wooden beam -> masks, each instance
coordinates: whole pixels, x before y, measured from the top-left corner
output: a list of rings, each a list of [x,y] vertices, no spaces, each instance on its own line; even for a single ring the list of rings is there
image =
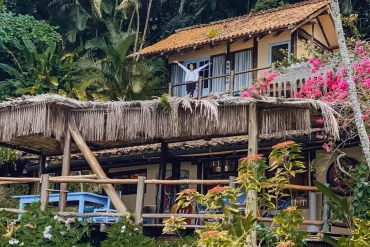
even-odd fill
[[[274,38],[276,38],[285,31],[283,30],[278,30],[280,31],[276,31],[273,35]]]
[[[258,111],[256,103],[251,103],[249,106],[249,113],[248,132],[248,136],[249,140],[248,145],[248,155],[253,155],[258,154],[258,131],[259,133],[258,126]],[[245,213],[252,212],[254,217],[257,217],[257,212],[258,208],[257,203],[257,191],[253,190],[249,190],[247,196],[248,200],[247,205],[248,205],[246,209],[248,211]],[[257,246],[257,233],[254,229],[251,234],[250,241],[253,246]],[[257,171],[258,170],[254,169],[254,176],[257,177]]]
[[[69,176],[70,169],[71,151],[71,135],[69,130],[67,130],[65,135],[64,146],[63,158],[62,169],[62,176]],[[60,198],[58,207],[60,212],[64,212],[66,210],[67,202],[67,192],[63,192],[63,191],[67,191],[68,187],[68,183],[61,183],[60,186]]]
[[[140,224],[142,220],[142,214],[144,201],[145,187],[145,180],[146,178],[142,176],[140,176],[138,177],[137,190],[136,202],[135,211],[135,224]]]
[[[100,179],[107,179],[107,177],[99,163],[96,158],[87,145],[80,133],[75,123],[69,122],[69,130],[73,139],[79,148],[82,154],[89,164],[92,170],[97,176]],[[117,192],[111,184],[104,184],[102,186],[105,191],[110,198],[114,206],[118,212],[122,213],[126,213],[127,209],[121,199]]]
[[[50,187],[49,174],[43,174],[41,177],[41,184],[40,201],[40,209],[43,211],[45,211],[47,207],[49,200],[49,191],[48,191]]]
[[[298,31],[291,33],[291,47],[292,51],[291,51],[295,57],[297,57],[298,49]]]
[[[315,24],[311,24],[311,45],[313,45],[315,41],[314,34],[315,30],[314,27],[315,29]]]
[[[257,41],[259,41],[263,39],[267,34],[270,34],[268,33],[263,33],[265,34],[261,34],[257,36]]]
[[[42,154],[41,154],[39,158],[39,164],[38,177],[40,177],[45,173],[46,163],[46,156]],[[41,191],[41,187],[39,184],[38,189],[38,190],[39,195]]]
[[[254,37],[253,42],[252,55],[253,65],[253,69],[259,68],[258,67],[258,44],[257,37]],[[253,81],[256,80],[257,80],[257,71],[253,72]]]
[[[294,27],[291,31],[291,33],[295,32],[296,31],[301,27],[308,23],[309,22],[313,19],[315,18],[329,9],[329,8],[330,7],[326,6],[322,8],[309,16],[305,19],[306,20],[302,22]]]
[[[254,37],[250,36],[246,36],[248,37],[243,38],[242,43],[246,43],[247,42]]]
[[[168,149],[168,143],[167,143],[163,141],[161,143],[161,155],[159,167],[159,180],[165,180],[166,170],[167,161]],[[164,184],[160,184],[158,187],[157,202],[156,201],[157,208],[157,212],[159,213],[163,213],[164,199]]]
[[[328,47],[330,47],[330,43],[327,36],[325,32],[322,24],[318,16],[317,18],[316,18],[321,31],[323,35],[325,40]]]

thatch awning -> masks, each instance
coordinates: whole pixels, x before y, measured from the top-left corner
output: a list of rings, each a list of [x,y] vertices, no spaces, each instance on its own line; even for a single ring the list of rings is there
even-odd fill
[[[259,137],[263,139],[279,138],[291,135],[305,135],[310,134],[316,119],[321,114],[325,121],[324,126],[320,126],[327,132],[335,137],[339,137],[338,125],[335,116],[335,112],[323,102],[311,100],[278,100],[274,98],[267,98],[260,100],[249,98],[244,99],[233,97],[229,97],[216,100],[207,99],[201,100],[194,100],[186,97],[182,98],[170,98],[164,102],[159,99],[147,101],[119,102],[83,102],[56,95],[46,94],[34,97],[25,97],[11,101],[0,103],[0,140],[3,145],[13,146],[36,151],[48,155],[55,155],[62,154],[63,141],[69,122],[75,122],[83,137],[92,149],[97,150],[119,147],[156,143],[160,140],[168,142],[175,142],[217,137],[244,135],[248,135],[248,116],[249,104],[255,103],[259,111]],[[72,152],[78,151],[77,147],[72,144]]]

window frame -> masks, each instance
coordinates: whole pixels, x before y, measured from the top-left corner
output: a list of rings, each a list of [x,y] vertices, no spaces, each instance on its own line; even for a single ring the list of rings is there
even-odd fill
[[[270,67],[272,63],[272,48],[275,46],[283,45],[287,44],[288,46],[288,51],[291,52],[291,41],[290,40],[284,41],[283,41],[269,44],[268,63]]]

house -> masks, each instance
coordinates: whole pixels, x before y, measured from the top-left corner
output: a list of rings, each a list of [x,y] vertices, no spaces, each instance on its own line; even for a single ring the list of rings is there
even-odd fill
[[[217,108],[221,124],[215,123],[212,118],[204,120],[205,113],[198,110],[192,115],[183,106],[177,105],[179,118],[171,118],[162,112],[158,102],[134,102],[126,105],[118,103],[112,108],[113,103],[106,104],[77,102],[58,98],[58,104],[47,98],[49,104],[65,115],[77,118],[80,130],[108,177],[134,179],[141,175],[149,179],[189,179],[208,180],[227,179],[231,176],[236,176],[239,159],[247,155],[251,136],[248,118],[249,104],[254,102],[234,97],[231,97]],[[251,86],[254,79],[265,70],[270,69],[272,64],[283,59],[284,55],[280,50],[289,50],[299,58],[307,55],[304,46],[304,41],[310,41],[321,47],[324,52],[334,52],[339,48],[328,1],[313,0],[249,15],[183,29],[164,40],[145,48],[139,53],[143,56],[166,56],[170,73],[169,82],[169,93],[177,97],[186,95],[183,72],[174,61],[178,60],[185,65],[194,64],[197,68],[211,61],[212,65],[201,72],[202,79],[198,86],[200,96],[206,96],[211,93],[229,91],[237,93],[243,88]],[[306,168],[323,151],[322,146],[326,141],[316,137],[326,131],[324,126],[316,123],[316,119],[321,116],[311,106],[304,110],[291,104],[272,102],[259,102],[257,127],[258,131],[258,152],[267,155],[270,151],[272,145],[289,138],[302,145]],[[54,133],[54,127],[36,126],[19,133],[24,128],[14,128],[12,133],[6,129],[0,131],[4,135],[0,140],[10,146],[28,148],[31,142],[38,154],[48,156],[45,172],[60,174],[63,161],[61,146],[64,126],[59,126],[59,132]],[[169,213],[177,192],[187,186],[156,186],[147,184],[144,199],[144,205],[156,207],[159,213]],[[306,199],[301,205],[305,212],[305,219],[321,220],[321,197],[307,192],[302,192]],[[331,157],[328,162],[322,161],[323,171],[317,174],[317,180],[344,189],[343,180],[338,180],[334,166],[335,157]],[[136,184],[117,186],[116,190],[122,192],[122,199],[128,209],[135,210],[137,191]],[[358,141],[342,146],[348,157],[343,159],[343,165],[355,165],[362,159]],[[91,168],[74,144],[72,144],[71,170],[86,170]],[[298,185],[312,185],[313,177],[308,168],[307,172],[296,177],[292,183]],[[195,188],[200,192],[205,193],[214,185],[189,185],[190,188]],[[42,171],[43,163],[27,166],[28,173]],[[25,124],[24,117],[20,115],[19,120],[0,128]],[[17,105],[4,103],[3,107],[16,112]],[[285,123],[286,129],[276,123],[280,121]],[[67,102],[64,108],[60,108],[60,102]],[[35,115],[30,109],[30,120]],[[44,115],[45,119],[49,118],[52,113]],[[56,120],[44,122],[56,123]],[[288,77],[294,76],[288,73]]]
[[[201,71],[200,76],[204,78],[197,88],[201,87],[201,96],[208,96],[211,92],[216,93],[227,91],[237,92],[241,89],[249,87],[262,71],[270,69],[273,63],[283,60],[284,56],[281,50],[290,51],[295,57],[300,58],[308,56],[304,43],[308,41],[321,48],[323,52],[332,52],[338,50],[338,44],[329,2],[325,0],[312,0],[243,16],[218,21],[207,24],[189,27],[178,30],[174,34],[163,40],[142,50],[140,54],[144,56],[162,55],[166,57],[169,73],[169,94],[176,96],[183,96],[187,94],[184,82],[184,71],[173,61],[179,61],[186,66],[193,64],[197,68],[209,62],[213,64]],[[194,95],[199,95],[197,90]]]

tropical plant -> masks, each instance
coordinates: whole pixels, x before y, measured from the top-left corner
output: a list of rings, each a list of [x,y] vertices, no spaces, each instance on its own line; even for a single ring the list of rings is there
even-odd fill
[[[276,209],[275,203],[282,197],[286,196],[285,191],[289,182],[290,178],[303,171],[304,166],[300,160],[301,148],[291,140],[274,146],[269,158],[273,161],[270,170],[277,174],[268,180],[265,176],[265,171],[268,167],[265,160],[262,155],[251,155],[241,159],[236,182],[238,188],[216,186],[205,195],[200,194],[194,189],[187,189],[179,193],[176,200],[178,208],[193,206],[197,204],[204,205],[210,216],[213,220],[212,222],[205,222],[201,229],[197,231],[199,237],[196,243],[199,246],[256,246],[251,237],[256,230],[264,235],[260,235],[259,246],[305,246],[307,237],[307,233],[299,229],[299,225],[303,222],[303,212],[292,206],[277,212],[270,227],[266,227],[261,224],[256,226],[257,219],[250,208],[252,198],[248,198],[243,202],[238,202],[245,205],[245,215],[239,210],[237,202],[241,196],[248,194],[253,191],[260,192],[259,208],[266,208],[267,212]],[[173,217],[165,222],[164,233],[175,232],[186,227],[186,223],[184,218],[175,218]],[[262,187],[267,188],[267,192],[261,192]],[[213,213],[217,211],[222,214]]]
[[[120,32],[115,29],[113,23],[106,22],[109,32],[106,37],[97,38],[91,40],[86,43],[85,48],[91,51],[79,61],[78,66],[79,73],[83,78],[79,87],[81,93],[80,98],[88,97],[87,89],[96,88],[96,92],[91,93],[94,99],[102,100],[113,99],[111,100],[124,99],[128,99],[136,94],[141,92],[146,86],[153,86],[161,81],[161,77],[155,77],[157,72],[164,72],[163,68],[158,62],[152,61],[148,61],[142,58],[138,59],[131,57],[127,57],[128,53],[136,38],[136,34],[131,32],[127,33]],[[90,55],[94,52],[102,55],[100,59],[96,59]]]
[[[74,88],[76,78],[73,77],[71,68],[77,55],[76,53],[66,53],[63,44],[50,43],[45,50],[39,52],[35,44],[31,40],[24,39],[22,42],[14,41],[14,45],[21,52],[22,56],[18,58],[8,49],[7,50],[9,54],[13,57],[14,64],[13,66],[4,63],[0,63],[0,68],[11,76],[9,77],[11,78],[1,83],[1,91],[0,98],[3,99],[22,95],[26,94],[31,95],[46,93],[57,93],[66,94],[69,96],[73,96],[73,86]]]
[[[50,209],[46,212],[38,210],[39,204],[33,204],[27,208],[27,212],[22,214],[21,220],[17,221],[11,220],[4,211],[0,213],[0,233],[2,237],[0,239],[0,245],[5,247],[12,246],[46,247],[53,246],[68,247],[72,246],[81,247],[86,247],[90,246],[88,238],[90,234],[90,230],[88,224],[85,222],[80,222],[71,218],[65,220],[57,216],[52,217]]]

